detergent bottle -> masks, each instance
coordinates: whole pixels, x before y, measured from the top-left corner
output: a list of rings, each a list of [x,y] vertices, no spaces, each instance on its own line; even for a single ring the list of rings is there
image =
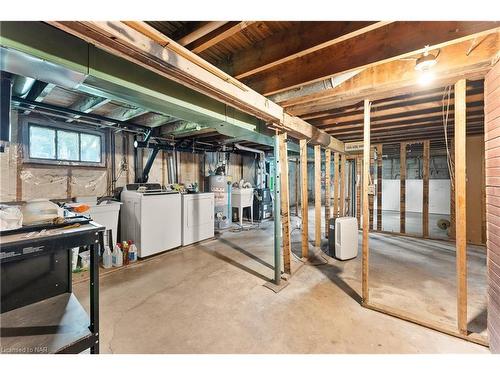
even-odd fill
[[[104,246],[104,251],[102,256],[103,258],[103,267],[107,269],[112,267],[112,262],[113,264],[112,257],[112,253],[110,247],[107,245]]]
[[[130,262],[134,262],[137,261],[137,248],[133,241],[129,240],[129,251],[128,249],[129,260]]]
[[[112,256],[112,265],[115,267],[121,267],[123,264],[123,253],[121,249],[121,245],[119,243],[115,245],[114,250]]]

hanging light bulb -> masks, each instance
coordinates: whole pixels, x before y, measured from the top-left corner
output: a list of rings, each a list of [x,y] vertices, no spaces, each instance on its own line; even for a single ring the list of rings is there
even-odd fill
[[[437,62],[436,56],[429,53],[429,47],[428,44],[425,48],[424,54],[416,60],[415,70],[419,71],[420,75],[418,80],[421,85],[427,85],[434,80],[435,76],[431,69]]]

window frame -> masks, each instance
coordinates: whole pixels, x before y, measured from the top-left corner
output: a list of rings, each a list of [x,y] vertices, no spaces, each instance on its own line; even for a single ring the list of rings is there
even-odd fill
[[[39,119],[30,118],[19,122],[23,130],[23,162],[31,164],[42,164],[68,166],[78,166],[97,167],[106,168],[106,162],[105,151],[106,149],[106,135],[104,131],[92,129],[73,123],[69,124],[57,122],[50,122]],[[100,137],[100,162],[96,162],[75,160],[69,160],[57,159],[58,155],[58,130],[69,132],[77,133],[78,137],[78,157],[81,158],[81,134],[86,134]],[[46,128],[56,131],[54,139],[55,145],[55,159],[51,159],[31,157],[30,152],[30,130],[31,126]]]

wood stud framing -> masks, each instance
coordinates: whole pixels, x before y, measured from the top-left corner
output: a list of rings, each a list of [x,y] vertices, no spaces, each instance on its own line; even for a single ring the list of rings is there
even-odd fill
[[[337,218],[339,215],[339,153],[335,152],[334,155],[334,191],[333,212],[333,217]]]
[[[315,202],[315,246],[320,248],[321,242],[321,146],[317,144],[314,148],[314,182],[315,196],[314,194]]]
[[[288,161],[287,143],[286,145],[287,136],[286,132],[279,135],[280,161],[281,200],[281,216],[282,228],[283,260],[284,272],[291,275],[291,245],[290,222],[289,188]]]
[[[299,141],[300,155],[301,181],[301,200],[302,230],[302,239],[301,243],[302,255],[303,258],[307,258],[309,245],[308,238],[308,191],[307,154],[307,140],[302,139]]]
[[[429,174],[430,152],[430,141],[426,139],[423,143],[423,201],[422,214],[422,235],[425,239],[429,237]]]
[[[455,191],[456,251],[457,273],[457,317],[458,329],[461,334],[467,334],[467,266],[466,217],[466,113],[465,90],[466,82],[463,78],[455,84],[455,170]]]
[[[331,190],[330,178],[331,168],[331,151],[327,149],[325,151],[325,224],[324,222],[325,228],[325,237],[328,238],[329,220],[331,216],[330,210],[331,202],[330,194]]]
[[[406,223],[406,143],[402,142],[400,145],[400,233],[404,234],[406,231],[405,225]]]
[[[377,196],[377,230],[382,232],[382,191],[383,169],[383,161],[382,157],[383,153],[383,145],[379,143],[376,147],[377,153],[377,192],[376,190]]]
[[[362,240],[362,299],[363,303],[369,303],[369,287],[368,283],[369,273],[369,203],[368,199],[370,154],[370,102],[365,99],[364,102],[364,130],[363,153],[363,188],[362,192],[363,208],[362,229],[363,227]]]
[[[339,214],[342,218],[345,214],[345,175],[346,155],[342,154],[340,160],[341,158],[340,171],[340,191]]]

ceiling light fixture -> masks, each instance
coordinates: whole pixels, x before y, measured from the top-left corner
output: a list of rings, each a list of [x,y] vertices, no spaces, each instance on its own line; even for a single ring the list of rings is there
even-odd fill
[[[429,48],[428,44],[425,48],[424,54],[416,60],[415,70],[419,71],[421,73],[418,80],[421,85],[426,85],[430,83],[434,78],[434,74],[431,69],[437,62],[437,56],[433,55],[434,54],[429,53]]]

